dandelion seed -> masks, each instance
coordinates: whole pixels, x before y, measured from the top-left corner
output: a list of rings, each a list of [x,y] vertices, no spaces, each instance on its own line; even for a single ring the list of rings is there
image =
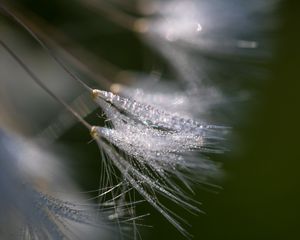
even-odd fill
[[[222,147],[219,147],[217,143],[224,140],[224,135],[228,128],[209,125],[203,125],[191,119],[181,118],[168,112],[160,110],[154,107],[140,103],[130,99],[121,97],[112,93],[98,90],[93,90],[92,95],[95,101],[99,104],[106,114],[112,124],[113,128],[95,127],[92,128],[92,136],[97,142],[100,148],[107,153],[112,162],[130,184],[157,210],[181,232],[186,235],[185,229],[181,226],[164,206],[152,195],[151,191],[156,192],[170,199],[179,205],[184,206],[192,211],[200,211],[192,204],[188,202],[192,201],[185,194],[180,187],[170,179],[174,176],[181,181],[184,185],[190,188],[189,177],[201,174],[202,181],[206,180],[210,177],[218,174],[218,166],[204,157],[200,158],[196,158],[196,151],[201,152],[222,152]],[[117,150],[121,150],[128,157],[124,158]],[[112,146],[104,142],[108,141]],[[150,192],[145,189],[151,188]]]

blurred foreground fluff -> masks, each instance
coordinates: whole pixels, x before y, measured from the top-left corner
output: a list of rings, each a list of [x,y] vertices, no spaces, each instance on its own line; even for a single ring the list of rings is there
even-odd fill
[[[121,231],[125,225],[131,228],[129,239],[138,237],[138,222],[146,212],[139,216],[134,207],[142,197],[184,235],[189,236],[185,228],[185,221],[170,206],[172,202],[192,213],[200,213],[199,203],[190,196],[196,186],[214,186],[213,182],[222,176],[221,164],[213,159],[229,150],[228,141],[232,125],[236,124],[241,105],[254,94],[250,86],[263,75],[264,69],[259,62],[266,61],[271,53],[270,42],[263,33],[272,29],[272,13],[276,1],[270,1],[266,5],[257,0],[247,4],[237,1],[197,1],[193,0],[179,1],[174,0],[132,1],[110,0],[105,1],[73,0],[71,11],[75,14],[76,8],[93,13],[94,18],[107,24],[103,29],[106,38],[112,38],[120,33],[135,34],[150,54],[144,57],[151,66],[123,70],[108,56],[93,51],[92,47],[82,47],[80,41],[57,28],[31,12],[18,1],[14,1],[5,7],[6,1],[0,2],[1,11],[6,22],[1,25],[1,38],[29,67],[56,97],[69,106],[74,115],[89,116],[89,121],[81,120],[99,146],[101,154],[100,190],[96,198],[98,204],[88,204],[77,192],[62,165],[65,160],[56,158],[36,142],[44,142],[51,146],[63,135],[75,124],[72,114],[49,100],[47,95],[24,72],[15,62],[4,62],[12,57],[1,49],[1,91],[0,174],[1,207],[0,234],[5,239],[13,238],[38,239],[111,239],[128,236],[128,232]],[[42,45],[33,47],[17,40],[19,33],[13,31],[24,31],[24,25],[29,34]],[[99,117],[90,117],[98,106],[104,113]],[[53,67],[52,59],[64,68],[65,72]],[[18,27],[6,23],[12,19],[19,23]],[[5,72],[5,64],[14,71]],[[87,30],[101,32],[101,27]],[[36,47],[42,47],[43,51],[37,52]],[[83,136],[81,143],[86,144]],[[97,89],[90,88],[95,84]]]
[[[39,146],[32,143],[27,139],[21,139],[18,137],[1,130],[0,135],[0,151],[1,155],[0,167],[1,171],[0,178],[0,189],[1,193],[0,204],[1,215],[0,222],[0,239],[97,239],[108,234],[108,226],[105,222],[103,216],[99,217],[97,210],[88,205],[83,203],[79,196],[67,194],[73,190],[75,193],[75,188],[66,175],[60,161]]]

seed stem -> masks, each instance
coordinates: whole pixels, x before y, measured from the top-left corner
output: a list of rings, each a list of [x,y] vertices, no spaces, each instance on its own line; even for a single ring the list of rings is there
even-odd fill
[[[29,27],[22,21],[11,11],[1,3],[0,4],[0,10],[4,11],[7,14],[18,24],[28,32],[38,43],[60,66],[75,80],[79,83],[87,90],[91,92],[92,90],[89,86],[80,79],[76,74],[72,72],[64,62],[59,58],[56,55],[38,36],[35,32],[32,31],[30,27]]]
[[[45,91],[53,98],[58,102],[61,104],[74,116],[85,126],[91,131],[92,128],[90,124],[88,123],[76,112],[63,100],[54,94],[29,68],[10,48],[1,40],[0,39],[0,44],[15,60],[24,70],[33,80],[33,81]]]

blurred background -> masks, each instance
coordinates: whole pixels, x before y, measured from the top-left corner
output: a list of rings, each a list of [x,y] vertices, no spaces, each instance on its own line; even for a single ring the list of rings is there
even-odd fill
[[[233,130],[229,152],[221,156],[214,156],[212,160],[222,162],[225,176],[218,184],[223,188],[216,193],[195,187],[195,198],[202,203],[203,215],[194,216],[181,209],[175,210],[192,225],[186,229],[197,239],[295,239],[299,236],[300,199],[299,106],[300,81],[299,76],[300,59],[299,2],[286,0],[263,3],[256,1],[245,2],[236,0],[211,1],[197,0],[192,9],[179,9],[179,16],[185,16],[192,12],[203,21],[196,28],[204,32],[206,41],[190,41],[189,31],[183,32],[184,38],[172,28],[172,34],[161,35],[160,28],[176,10],[170,7],[187,1],[110,0],[105,1],[81,0],[42,0],[4,1],[12,12],[40,36],[63,61],[86,82],[96,87],[117,92],[124,86],[129,87],[145,86],[151,92],[158,80],[185,92],[190,84],[205,86],[205,100],[196,98],[192,105],[196,116],[208,122],[232,126]],[[63,145],[69,160],[67,164],[72,176],[84,192],[98,188],[101,160],[96,144],[90,143],[89,133],[43,91],[39,89],[4,50],[0,48],[0,106],[1,126],[30,137],[42,136]],[[0,36],[56,94],[70,103],[74,109],[95,125],[102,125],[101,110],[89,100],[81,86],[73,80],[34,40],[26,31],[1,11],[0,20]],[[179,232],[147,204],[137,205],[137,212],[141,214],[150,212],[151,216],[144,218],[144,223],[153,227],[140,227],[141,239],[185,239]],[[182,39],[179,45],[164,45],[161,37],[172,43]],[[188,67],[179,59],[184,57],[192,59]]]

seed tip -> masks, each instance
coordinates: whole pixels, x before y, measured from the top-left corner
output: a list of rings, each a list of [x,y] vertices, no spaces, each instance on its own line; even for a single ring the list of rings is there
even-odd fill
[[[100,96],[101,93],[100,90],[97,89],[93,89],[91,93],[92,98],[95,99]]]
[[[99,132],[97,131],[97,127],[96,126],[92,126],[90,132],[91,135],[94,139],[98,137],[99,136]]]

